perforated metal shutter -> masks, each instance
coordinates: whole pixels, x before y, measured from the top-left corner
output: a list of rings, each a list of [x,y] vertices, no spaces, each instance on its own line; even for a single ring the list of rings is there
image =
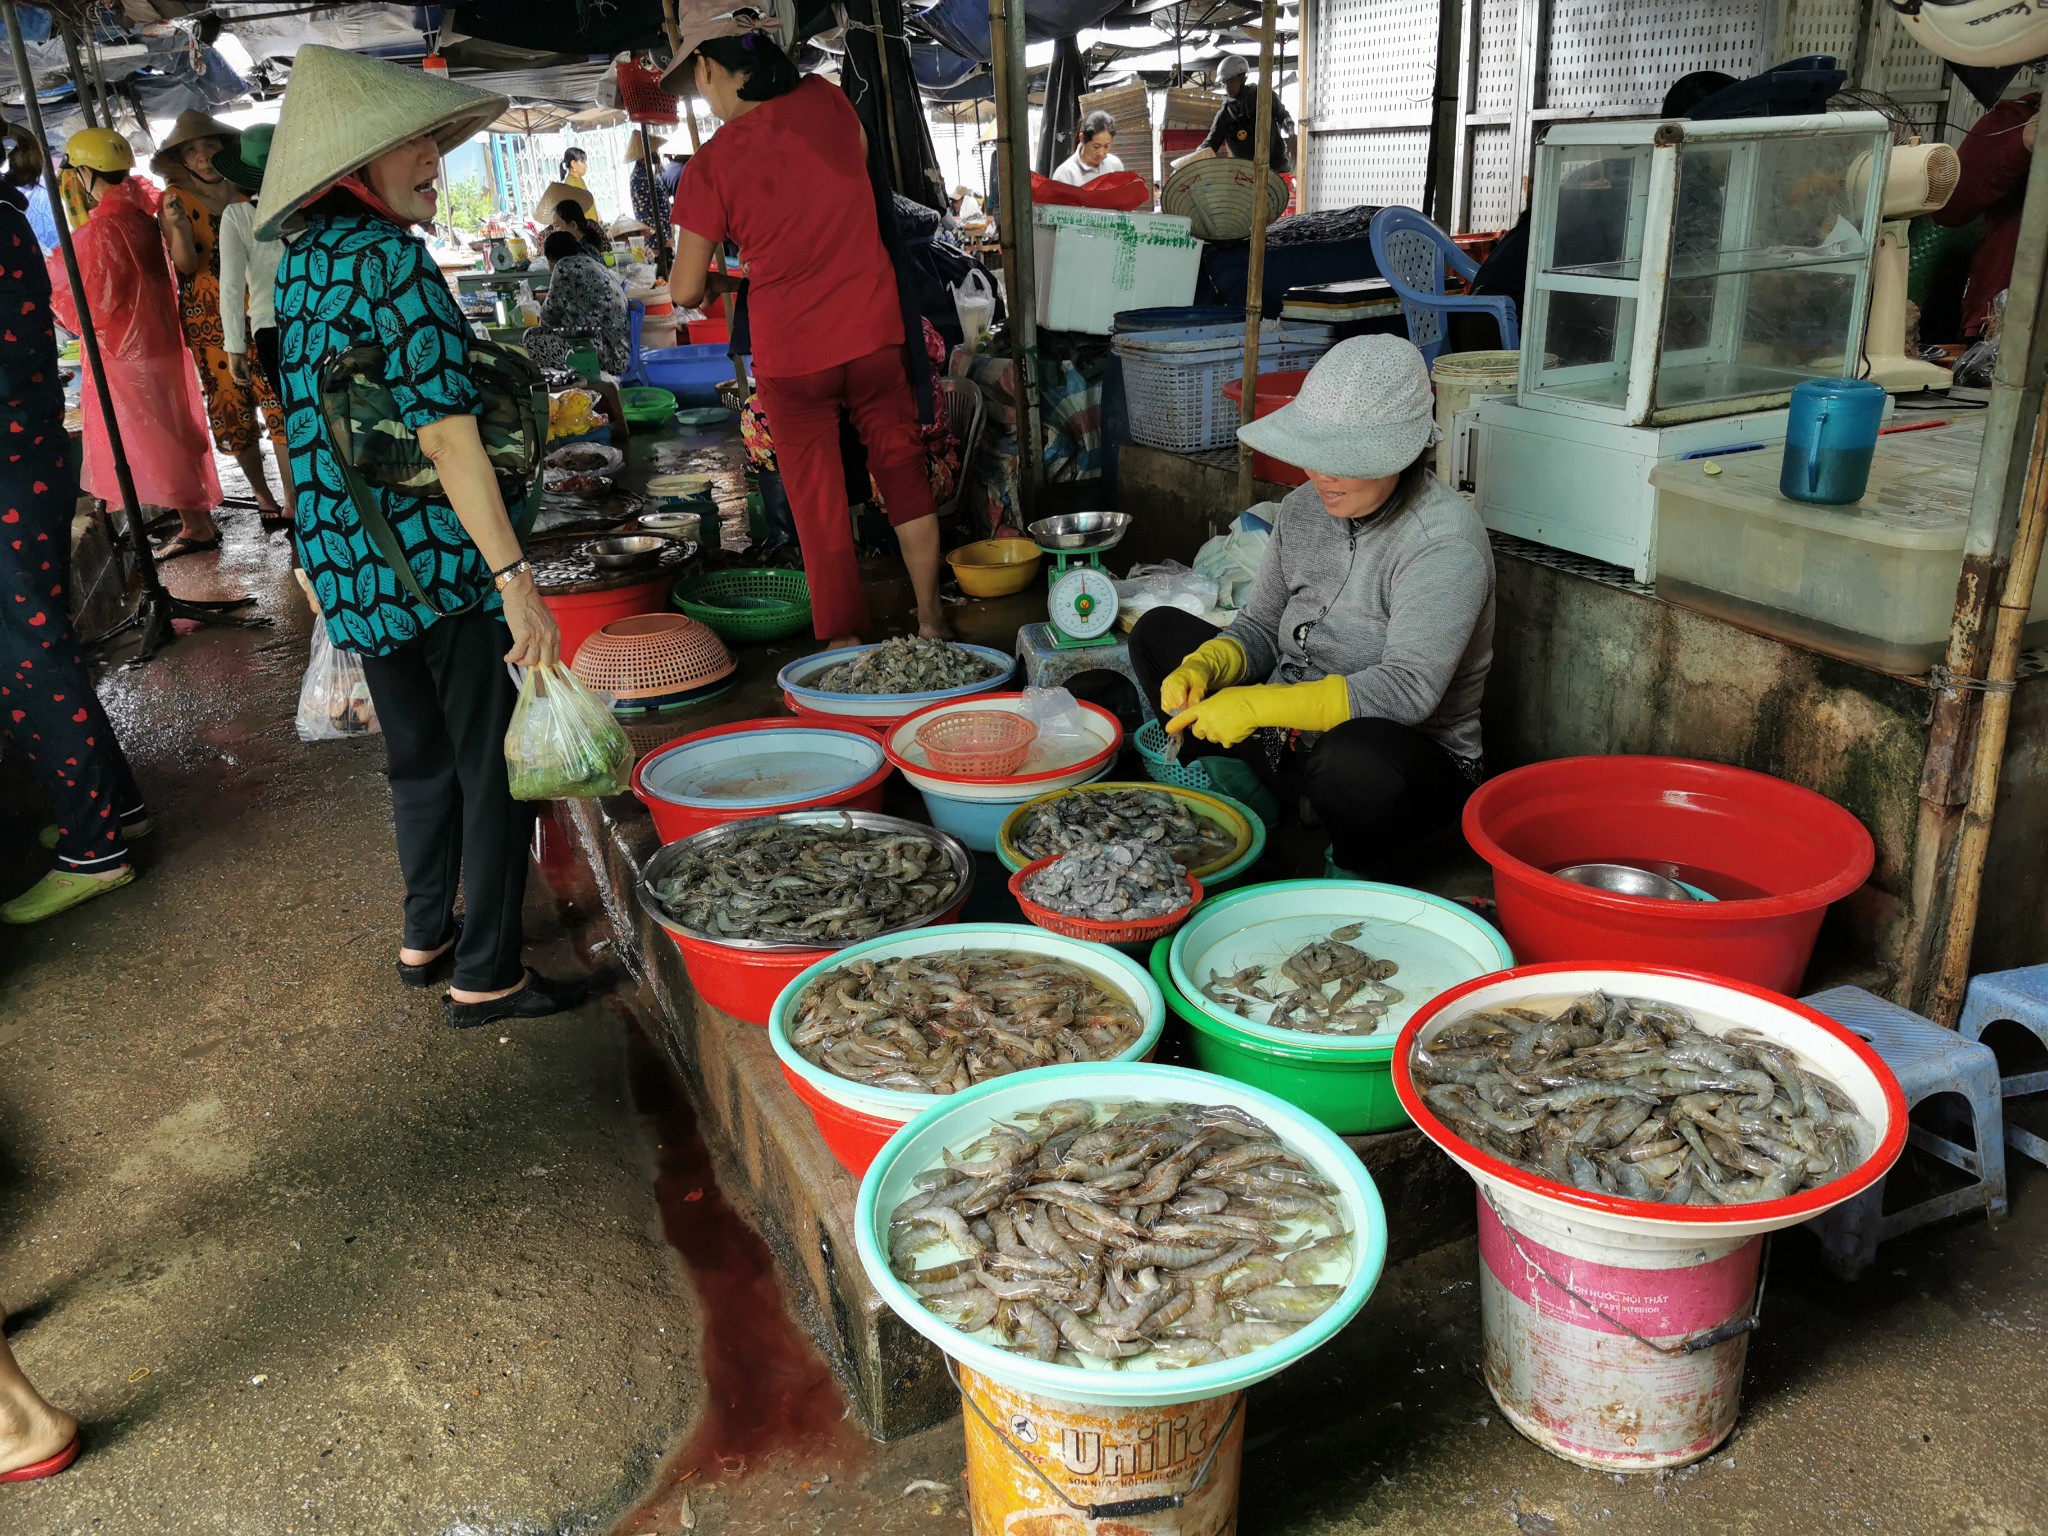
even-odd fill
[[[1435,79],[1439,17],[1437,0],[1315,0],[1316,51],[1312,71],[1304,206],[1309,209],[1419,203],[1426,178],[1430,115]]]

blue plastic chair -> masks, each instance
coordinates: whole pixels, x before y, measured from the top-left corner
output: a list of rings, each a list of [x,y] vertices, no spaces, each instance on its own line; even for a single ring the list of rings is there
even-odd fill
[[[642,336],[647,307],[642,300],[630,300],[628,304],[628,328],[629,358],[627,367],[620,377],[621,385],[645,387],[650,385],[642,354]]]
[[[1504,296],[1451,295],[1445,292],[1446,266],[1469,284],[1479,265],[1423,214],[1405,207],[1385,207],[1372,217],[1369,233],[1377,268],[1402,304],[1410,341],[1420,350],[1426,363],[1432,365],[1447,341],[1447,314],[1460,312],[1489,314],[1497,321],[1503,349],[1518,349],[1520,342],[1515,300]]]

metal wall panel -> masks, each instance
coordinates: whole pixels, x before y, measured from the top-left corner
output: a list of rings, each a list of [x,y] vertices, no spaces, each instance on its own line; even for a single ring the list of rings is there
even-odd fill
[[[1304,207],[1313,210],[1356,204],[1419,203],[1427,171],[1428,129],[1434,85],[1440,12],[1436,0],[1321,0],[1316,9],[1316,62],[1313,77]]]
[[[1670,83],[1696,70],[1719,70],[1740,77],[1760,68],[1766,0],[1551,0],[1540,108],[1563,120],[1610,115],[1644,116],[1656,112]]]

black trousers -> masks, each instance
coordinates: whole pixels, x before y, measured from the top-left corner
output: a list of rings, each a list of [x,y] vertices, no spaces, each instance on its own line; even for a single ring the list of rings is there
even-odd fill
[[[1323,734],[1306,750],[1289,747],[1276,770],[1253,737],[1227,750],[1183,732],[1183,758],[1226,754],[1246,763],[1282,796],[1306,796],[1329,833],[1336,865],[1359,874],[1384,877],[1400,864],[1400,855],[1416,841],[1455,822],[1472,787],[1457,759],[1418,730],[1385,718],[1354,718]],[[1148,706],[1165,721],[1157,703],[1161,682],[1191,652],[1223,631],[1196,616],[1161,606],[1139,618],[1130,636],[1130,654]]]
[[[453,986],[466,991],[496,991],[516,985],[523,977],[521,918],[534,814],[532,806],[510,798],[503,743],[517,696],[503,659],[512,642],[501,616],[475,612],[439,619],[414,640],[385,656],[362,658],[385,744],[398,852],[406,890],[403,945],[427,951],[445,943],[452,929],[458,883],[466,895],[466,915],[453,969]]]

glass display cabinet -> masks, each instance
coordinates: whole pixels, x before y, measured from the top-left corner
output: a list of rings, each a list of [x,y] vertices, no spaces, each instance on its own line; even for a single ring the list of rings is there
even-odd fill
[[[1652,121],[1560,125],[1538,149],[1517,403],[1523,407],[1618,426],[1666,426],[1767,410],[1785,404],[1794,385],[1807,378],[1852,376],[1860,369],[1872,254],[1879,234],[1890,124],[1876,112],[1704,122]]]

